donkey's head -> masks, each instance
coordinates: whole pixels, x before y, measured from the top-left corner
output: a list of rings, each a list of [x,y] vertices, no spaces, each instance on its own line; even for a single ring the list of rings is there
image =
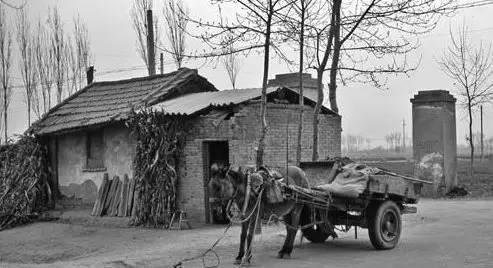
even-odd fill
[[[210,174],[211,178],[208,186],[211,196],[219,199],[224,202],[231,200],[234,196],[236,189],[235,185],[232,182],[229,177],[230,166],[215,163],[211,165]]]
[[[261,183],[261,178],[259,179],[257,175],[253,172],[253,168],[244,168],[234,165],[226,166],[215,164],[211,165],[211,180],[209,184],[210,190],[213,196],[222,200],[223,201],[228,201],[232,199],[236,199],[240,201],[244,199],[246,194],[249,189],[248,185],[252,186],[256,189],[258,189]]]

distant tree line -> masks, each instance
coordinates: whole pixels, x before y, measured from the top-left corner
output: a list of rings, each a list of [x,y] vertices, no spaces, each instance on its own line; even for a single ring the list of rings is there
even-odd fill
[[[63,99],[79,90],[85,86],[86,69],[90,66],[93,61],[90,46],[88,28],[79,15],[74,16],[70,30],[63,24],[57,7],[49,8],[48,17],[38,19],[37,23],[32,23],[28,17],[27,5],[12,9],[16,12],[8,12],[14,16],[7,17],[5,9],[11,7],[4,5],[0,5],[0,84],[1,88],[0,95],[0,128],[3,132],[3,142],[7,142],[9,125],[8,118],[9,107],[13,89],[19,89],[24,91],[24,98],[27,108],[27,125],[31,125],[33,117],[38,119],[56,104],[61,103]],[[14,85],[13,78],[20,76],[22,85]],[[18,65],[19,75],[13,75],[15,65]],[[18,51],[14,59],[13,51],[16,47]]]

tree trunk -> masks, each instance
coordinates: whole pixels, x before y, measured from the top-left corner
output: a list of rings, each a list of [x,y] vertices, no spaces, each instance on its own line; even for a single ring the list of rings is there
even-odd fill
[[[316,105],[314,110],[313,119],[313,131],[312,135],[313,142],[312,161],[317,161],[319,157],[318,150],[318,126],[319,120],[318,116],[320,112],[323,100],[323,85],[322,81],[323,75],[323,70],[318,70],[317,73],[317,80],[318,96]]]
[[[28,93],[27,100],[27,107],[28,123],[28,128],[30,127],[31,123],[31,98]]]
[[[261,130],[258,142],[258,146],[256,158],[256,165],[257,169],[263,165],[263,159],[265,144],[265,138],[267,131],[266,111],[267,99],[266,93],[268,78],[269,65],[270,47],[270,43],[271,25],[272,15],[269,15],[267,21],[267,27],[265,36],[264,51],[264,61],[263,80],[262,84],[261,107],[260,115],[261,125]]]
[[[299,55],[299,105],[300,111],[299,111],[298,134],[297,140],[296,157],[296,166],[300,166],[301,161],[302,157],[301,153],[302,153],[301,145],[302,141],[303,123],[304,102],[303,87],[303,73],[304,51],[304,38],[305,16],[305,2],[302,0],[301,3],[301,15],[300,36],[300,40],[299,44],[300,48]]]
[[[318,122],[319,124],[318,116],[320,112],[323,101],[323,76],[328,60],[330,54],[332,50],[332,43],[334,38],[336,25],[341,23],[336,20],[339,19],[340,21],[340,17],[335,14],[340,14],[341,0],[337,0],[333,1],[332,10],[331,25],[329,29],[328,40],[327,45],[322,62],[320,64],[317,69],[317,82],[318,96],[316,105],[314,111],[313,117],[312,150],[312,161],[317,161],[319,157],[318,150]]]
[[[7,89],[4,89],[4,97],[3,95],[4,105],[4,141],[6,145],[8,142],[8,122],[7,115],[8,111],[7,96]]]
[[[471,103],[469,101],[468,105],[469,125],[469,135],[470,155],[470,175],[469,173],[471,180],[472,180],[474,176],[474,150],[473,131],[473,119]]]
[[[340,34],[340,8],[334,11],[335,20],[334,27],[334,45],[330,72],[329,93],[329,100],[331,108],[334,112],[339,113],[336,96],[337,82],[338,63],[339,63],[341,45]]]

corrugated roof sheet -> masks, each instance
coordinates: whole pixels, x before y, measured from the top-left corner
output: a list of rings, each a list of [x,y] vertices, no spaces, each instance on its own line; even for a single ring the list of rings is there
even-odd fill
[[[169,115],[192,115],[211,107],[220,107],[240,104],[247,101],[259,98],[261,97],[261,88],[248,88],[250,89],[227,90],[212,92],[205,92],[188,94],[153,105],[152,108],[162,111]],[[266,94],[270,94],[277,91],[281,87],[269,87]],[[316,102],[316,96],[306,96],[305,98],[314,103]],[[282,86],[282,89],[288,90],[293,93],[298,94],[296,91]],[[326,111],[332,112],[326,107],[322,107]]]
[[[165,113],[171,115],[191,115],[208,108],[209,107],[217,107],[233,105],[243,103],[243,102],[257,98],[261,96],[261,89],[253,88],[248,89],[228,90],[213,92],[205,92],[188,94],[177,98],[171,99],[154,105],[151,107],[162,111]],[[267,89],[267,92],[270,93],[277,90],[277,87],[272,87]]]
[[[30,130],[38,134],[47,134],[77,128],[117,121],[125,118],[132,107],[137,107],[146,104],[152,104],[165,98],[169,95],[175,96],[178,94],[185,94],[191,92],[181,88],[193,79],[198,78],[203,80],[206,84],[202,89],[194,89],[193,93],[199,90],[205,91],[216,90],[206,79],[199,76],[196,70],[183,68],[171,73],[161,75],[117,81],[105,82],[95,82],[71,96],[61,103],[53,108],[40,120],[33,124]],[[176,92],[180,89],[180,93]]]

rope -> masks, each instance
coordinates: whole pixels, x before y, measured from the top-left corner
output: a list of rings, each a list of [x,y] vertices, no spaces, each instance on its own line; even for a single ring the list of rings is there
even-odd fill
[[[219,243],[226,235],[226,234],[232,225],[232,223],[229,223],[227,227],[225,229],[223,233],[212,245],[212,246],[202,253],[196,256],[188,258],[183,259],[178,262],[171,267],[176,268],[183,268],[183,263],[188,262],[199,259],[201,259],[204,268],[214,268],[219,267],[220,263],[220,259],[218,254],[214,251],[214,249]],[[205,260],[207,256],[210,252],[211,253],[215,256],[217,263],[211,266],[207,266]]]
[[[257,209],[257,214],[255,220],[253,235],[252,240],[246,251],[246,258],[244,257],[241,262],[239,266],[240,267],[244,267],[242,266],[247,265],[247,263],[245,263],[245,260],[249,260],[251,257],[251,249],[254,241],[255,233],[255,228],[257,227],[258,221],[260,217],[260,206],[257,206],[256,211]],[[258,200],[261,200],[261,194],[263,193],[263,189],[262,189],[258,198]],[[261,203],[259,202],[258,202],[259,204]]]
[[[251,218],[253,214],[260,205],[261,199],[264,189],[262,189],[259,194],[256,202],[252,210],[249,215],[245,218],[241,220],[237,220],[233,218],[227,213],[226,214],[231,223],[238,224],[242,224],[246,222]]]
[[[219,267],[220,263],[220,258],[218,254],[213,250],[225,236],[233,224],[241,224],[251,219],[254,213],[257,212],[257,216],[255,226],[257,225],[260,212],[260,207],[261,197],[264,190],[262,189],[252,210],[248,216],[244,219],[237,221],[232,218],[227,213],[227,217],[231,221],[225,229],[222,235],[206,250],[202,253],[196,256],[188,258],[183,259],[178,262],[171,267],[176,268],[183,268],[183,263],[188,262],[199,259],[201,259],[204,268],[214,268]],[[213,254],[217,262],[211,266],[207,266],[205,260],[208,254]],[[246,252],[249,254],[251,253],[251,247],[253,243],[253,239],[252,242]],[[229,207],[231,202],[229,202],[227,207]],[[243,264],[243,261],[240,265],[240,268]]]
[[[311,223],[301,226],[295,226],[288,223],[282,219],[282,218],[275,214],[271,214],[269,217],[267,224],[268,225],[270,225],[272,221],[273,218],[276,218],[277,221],[281,222],[287,227],[293,230],[302,230],[307,229],[319,224],[325,223],[326,222],[322,220],[318,221],[312,221]]]

